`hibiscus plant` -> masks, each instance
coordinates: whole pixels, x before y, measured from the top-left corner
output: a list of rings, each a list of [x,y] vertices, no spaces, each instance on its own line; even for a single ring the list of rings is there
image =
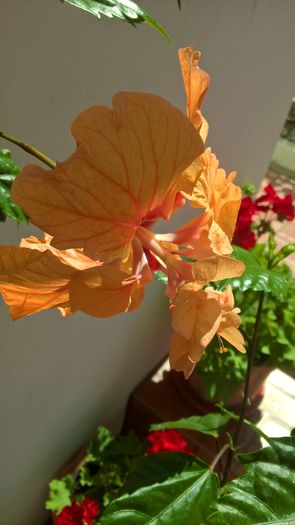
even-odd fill
[[[19,220],[28,220],[45,233],[39,238],[32,236],[22,240],[21,246],[0,246],[0,291],[13,319],[56,307],[65,317],[80,311],[98,318],[111,316],[139,308],[147,285],[155,278],[163,280],[171,314],[172,332],[169,354],[171,367],[188,378],[214,338],[222,350],[229,344],[243,355],[247,366],[244,395],[240,416],[226,411],[161,424],[155,432],[178,428],[205,433],[214,437],[229,420],[238,421],[235,432],[209,465],[197,458],[187,446],[179,452],[163,451],[155,442],[153,453],[129,437],[115,440],[100,431],[98,442],[90,447],[78,479],[67,478],[60,493],[58,483],[50,487],[60,495],[60,505],[52,507],[57,525],[100,523],[104,525],[232,524],[279,523],[295,518],[294,487],[295,475],[294,436],[275,439],[266,437],[269,446],[253,453],[239,455],[238,445],[248,400],[250,375],[255,355],[266,294],[281,295],[289,284],[291,277],[275,268],[295,247],[290,245],[278,251],[270,234],[265,266],[249,251],[231,246],[243,192],[235,183],[236,172],[225,174],[212,150],[205,146],[209,126],[200,110],[209,82],[209,75],[198,66],[200,54],[188,47],[178,51],[187,99],[187,116],[159,96],[139,93],[118,93],[113,98],[113,107],[95,106],[78,115],[71,128],[77,143],[76,151],[65,161],[57,163],[35,149],[2,132],[2,137],[18,144],[47,165],[46,169],[31,163],[18,173],[7,151],[2,151],[2,188],[1,213]],[[240,308],[235,306],[233,292],[236,288],[242,293],[250,291],[258,294],[254,328],[244,336],[241,330]],[[185,203],[198,211],[193,219],[172,233],[156,234],[156,224],[159,219],[168,220]],[[231,465],[235,456],[246,469],[242,477],[228,483]],[[223,471],[216,474],[217,463],[223,455],[227,457]]]
[[[272,185],[268,184],[258,198],[253,196],[254,188],[247,187],[245,192],[248,193],[242,200],[238,216],[233,242],[237,245],[233,250],[237,257],[247,255],[240,248],[249,250],[248,263],[258,268],[255,285],[252,275],[250,288],[246,282],[247,272],[240,278],[236,278],[231,281],[236,304],[242,308],[241,316],[244,336],[253,333],[256,317],[259,294],[263,286],[262,281],[264,277],[264,270],[268,268],[272,259],[273,278],[278,278],[278,282],[273,281],[272,286],[263,291],[268,292],[265,296],[254,358],[254,367],[262,365],[287,371],[295,369],[295,284],[290,267],[282,260],[295,251],[295,244],[291,243],[278,250],[276,240],[276,232],[273,225],[279,226],[283,221],[294,221],[294,212],[293,199],[291,193],[281,198],[277,193]],[[222,401],[227,403],[233,393],[244,383],[247,366],[246,360],[229,345],[225,348],[220,348],[213,339],[195,371],[200,378],[204,395],[210,401]]]

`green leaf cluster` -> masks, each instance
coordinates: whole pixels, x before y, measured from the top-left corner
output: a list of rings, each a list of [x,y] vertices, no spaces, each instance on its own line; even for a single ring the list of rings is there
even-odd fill
[[[244,262],[246,268],[242,276],[221,281],[220,282],[219,290],[223,290],[229,283],[234,290],[238,290],[243,293],[249,290],[257,292],[262,291],[266,293],[271,293],[274,297],[282,298],[287,292],[287,286],[290,280],[290,276],[287,276],[275,269],[269,269],[267,266],[267,261],[263,262],[265,258],[264,245],[257,245],[253,250],[249,251],[240,247],[234,246],[232,256]],[[260,246],[262,247],[263,253],[258,251]]]
[[[108,505],[111,500],[117,492],[123,485],[129,472],[134,468],[139,458],[141,458],[145,449],[144,445],[136,435],[131,432],[124,436],[115,437],[107,428],[100,426],[97,430],[96,436],[91,442],[86,454],[85,460],[82,465],[77,474],[68,475],[60,480],[55,479],[50,482],[50,489],[49,498],[46,503],[46,508],[54,511],[57,515],[65,505],[69,505],[74,496],[78,501],[87,496],[96,498],[100,501],[101,507]]]
[[[243,383],[245,378],[247,366],[247,361],[246,357],[228,344],[227,345],[227,352],[223,353],[219,353],[218,343],[215,338],[207,347],[202,359],[196,368],[194,373],[198,374],[200,378],[203,395],[209,401],[214,402],[219,401],[227,403],[230,397]]]
[[[23,210],[17,205],[13,203],[10,197],[10,193],[11,187],[17,175],[21,170],[12,160],[11,152],[7,149],[0,149],[0,221],[3,222],[5,221],[7,217],[11,218],[19,222],[23,221],[27,222],[27,218]]]
[[[295,281],[289,266],[280,262],[294,251],[294,242],[275,252],[276,246],[274,239],[270,237],[268,245],[258,244],[250,251],[235,247],[234,256],[242,260],[246,266],[245,274],[239,278],[223,281],[218,289],[224,289],[229,282],[233,287],[235,299],[235,305],[241,308],[242,327],[243,333],[250,338],[253,333],[256,317],[260,290],[266,292],[254,360],[254,366],[264,365],[289,370],[295,368]],[[207,348],[202,359],[195,372],[200,376],[202,387],[206,398],[211,401],[220,401],[227,402],[231,395],[244,381],[247,365],[247,361],[244,355],[238,352],[227,343],[227,353],[219,353],[219,344],[215,338]],[[271,262],[272,270],[266,268]]]
[[[295,500],[294,496],[295,476],[295,437],[286,437],[284,438],[269,438],[270,446],[251,453],[238,455],[237,458],[246,470],[246,474],[225,485],[221,490],[215,506],[216,510],[209,518],[206,523],[213,525],[256,525],[269,523],[278,524],[295,524]]]
[[[67,3],[88,12],[96,17],[100,19],[102,15],[111,18],[117,18],[130,23],[133,25],[140,23],[145,22],[161,33],[171,44],[171,39],[161,25],[149,15],[146,11],[141,8],[134,2],[130,0],[61,0],[62,2]]]
[[[97,523],[104,525],[172,525],[190,525],[194,524],[213,525],[254,525],[270,523],[295,523],[295,503],[294,494],[295,472],[295,437],[284,438],[270,439],[270,446],[249,454],[238,455],[238,459],[245,467],[245,474],[220,488],[218,478],[212,469],[198,459],[181,453],[167,453],[144,457],[138,463],[135,469],[128,477],[121,495],[113,500],[105,510]]]

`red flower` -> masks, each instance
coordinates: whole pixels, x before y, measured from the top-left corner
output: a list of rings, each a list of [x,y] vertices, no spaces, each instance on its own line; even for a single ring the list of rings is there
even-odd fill
[[[92,525],[95,517],[99,514],[99,504],[98,502],[87,497],[86,496],[80,505],[75,499],[72,503],[71,506],[67,506],[63,508],[61,512],[56,516],[55,521],[56,525]]]
[[[153,432],[148,435],[148,439],[152,446],[146,451],[151,454],[153,453],[166,452],[183,452],[189,454],[193,454],[192,450],[185,439],[181,435],[178,431],[172,429],[170,430],[162,430]]]
[[[242,200],[237,220],[234,236],[232,241],[234,245],[240,246],[246,249],[250,249],[254,247],[256,243],[256,237],[254,231],[252,231],[253,215],[257,212],[256,206],[251,197],[246,197],[242,199]]]
[[[268,211],[269,209],[279,215],[279,218],[291,221],[294,219],[294,212],[293,199],[291,194],[287,194],[285,197],[281,198],[276,192],[272,185],[268,184],[264,189],[265,193],[255,200],[255,204],[258,211]]]

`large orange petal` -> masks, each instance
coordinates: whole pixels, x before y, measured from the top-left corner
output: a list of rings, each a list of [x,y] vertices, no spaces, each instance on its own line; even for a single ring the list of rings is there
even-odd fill
[[[216,221],[212,220],[209,230],[208,234],[208,238],[212,252],[218,255],[230,255],[233,250],[228,237],[226,233]]]
[[[200,290],[197,284],[193,283],[187,283],[180,287],[178,292],[172,300],[171,315],[173,329],[180,335],[189,340],[194,338],[195,342],[201,341],[202,346],[206,346],[214,336],[220,323],[222,310],[218,302],[214,299],[208,297],[206,291]]]
[[[12,198],[25,209],[32,222],[54,237],[51,244],[60,249],[83,248],[87,255],[102,260],[110,260],[120,257],[126,257],[137,227],[146,215],[161,204],[167,193],[176,183],[179,176],[203,150],[202,140],[187,118],[178,110],[159,97],[145,94],[129,93],[118,93],[113,99],[113,110],[100,106],[92,107],[77,117],[72,127],[73,133],[78,142],[78,150],[65,162],[57,165],[56,169],[47,171],[33,165],[29,166],[17,177],[12,190]],[[164,212],[169,215],[169,209]]]
[[[178,49],[178,52],[183,79],[187,97],[187,111],[189,118],[196,128],[199,129],[202,125],[202,118],[200,108],[208,87],[210,77],[206,72],[199,68],[198,64],[201,54],[199,51],[193,51],[191,47]],[[207,136],[206,121],[205,120],[204,133],[204,140]]]
[[[98,261],[92,259],[88,257],[80,250],[75,249],[63,250],[59,250],[50,245],[51,238],[46,237],[43,241],[33,236],[21,239],[20,246],[41,251],[49,250],[62,262],[78,270],[81,270],[100,265],[103,264]]]
[[[139,306],[143,295],[138,292],[138,282],[136,277],[131,277],[126,273],[116,269],[102,266],[103,267],[92,268],[80,272],[73,276],[70,282],[70,305],[73,312],[80,310],[85,313],[97,317],[107,317],[116,315]],[[133,292],[135,295],[132,301]]]
[[[48,250],[46,251],[32,250],[28,248],[5,246],[0,248],[0,290],[13,318],[14,319],[37,312],[44,309],[61,306],[68,301],[69,297],[68,284],[69,280],[76,270],[64,264],[53,254]]]
[[[237,277],[243,274],[245,267],[244,263],[239,260],[227,257],[219,256],[214,256],[202,259],[193,264],[193,275],[196,281],[201,288],[210,282],[214,282],[230,278]]]

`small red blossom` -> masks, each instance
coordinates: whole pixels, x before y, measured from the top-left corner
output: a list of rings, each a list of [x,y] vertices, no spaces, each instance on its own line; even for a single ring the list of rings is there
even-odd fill
[[[294,219],[294,212],[293,199],[291,194],[288,194],[284,197],[280,197],[270,183],[264,189],[264,194],[259,197],[255,200],[255,204],[258,211],[266,211],[271,210],[279,216],[282,220],[286,220],[290,221]]]
[[[65,506],[62,510],[55,518],[55,525],[93,525],[94,518],[96,518],[99,513],[99,503],[96,501],[85,496],[85,498],[80,505],[75,499],[70,506]]]
[[[153,432],[149,434],[147,438],[152,445],[147,452],[151,454],[155,453],[164,452],[183,452],[189,454],[193,454],[193,451],[186,441],[181,435],[178,431],[172,429],[170,430],[162,430]]]
[[[254,247],[256,243],[256,237],[254,231],[252,230],[253,216],[257,210],[256,206],[251,197],[246,197],[242,199],[240,209],[238,215],[235,231],[233,239],[233,244],[240,246],[246,249],[250,249]]]

